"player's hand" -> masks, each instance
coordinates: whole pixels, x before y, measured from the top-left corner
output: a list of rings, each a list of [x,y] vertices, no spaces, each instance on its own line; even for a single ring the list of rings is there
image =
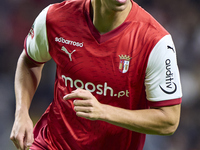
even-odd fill
[[[71,92],[73,93],[68,94],[63,97],[64,100],[75,99],[73,103],[74,105],[74,110],[76,111],[76,115],[80,117],[83,117],[90,120],[102,120],[104,117],[105,112],[104,105],[105,104],[101,104],[89,91],[81,89],[77,89],[77,90]]]
[[[17,149],[21,150],[25,150],[31,146],[34,140],[33,135],[33,125],[32,121],[29,116],[30,115],[16,115],[13,127],[11,133],[10,138],[13,142],[15,145]]]

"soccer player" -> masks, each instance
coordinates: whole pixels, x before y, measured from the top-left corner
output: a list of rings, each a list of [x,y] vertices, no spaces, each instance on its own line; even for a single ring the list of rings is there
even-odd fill
[[[153,17],[131,0],[69,0],[56,4],[50,5],[43,10],[36,19],[31,29],[24,42],[24,49],[19,58],[16,70],[15,82],[16,104],[16,111],[14,123],[10,138],[19,149],[25,149],[29,146],[31,150],[121,150],[142,150],[145,142],[145,134],[170,135],[175,132],[179,124],[181,101],[182,94],[179,74],[176,57],[176,51],[171,36]],[[54,99],[34,128],[28,112],[34,94],[40,81],[42,69],[45,63],[51,59],[53,59],[57,65],[54,92]]]

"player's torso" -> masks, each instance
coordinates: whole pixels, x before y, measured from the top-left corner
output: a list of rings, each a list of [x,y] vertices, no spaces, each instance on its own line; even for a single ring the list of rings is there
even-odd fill
[[[145,71],[148,58],[152,46],[143,42],[145,31],[141,31],[139,23],[126,22],[116,29],[103,35],[100,35],[91,24],[90,20],[84,13],[83,8],[81,8],[76,11],[70,11],[71,9],[66,9],[56,12],[56,19],[48,24],[48,15],[47,18],[47,31],[49,43],[50,53],[57,64],[57,78],[59,82],[59,86],[66,88],[68,92],[77,88],[83,88],[92,92],[96,96],[103,99],[102,102],[107,104],[106,100],[115,99],[115,101],[122,101],[124,103],[129,100],[131,89],[135,89],[141,87],[143,87],[144,83]],[[122,107],[129,107],[126,105],[122,105]],[[63,96],[68,93],[62,93]],[[68,10],[63,13],[64,10]],[[106,99],[102,97],[108,97]]]
[[[60,138],[62,134],[66,138],[71,138],[72,134],[70,133],[66,133],[66,127],[72,129],[74,134],[79,136],[83,145],[88,145],[91,149],[102,145],[98,143],[104,142],[110,146],[105,139],[109,141],[117,139],[123,139],[120,137],[132,137],[131,139],[138,142],[135,146],[139,143],[138,139],[145,136],[138,134],[133,137],[132,138],[133,133],[129,131],[112,125],[107,123],[97,121],[93,122],[77,117],[73,109],[73,105],[72,101],[63,101],[62,97],[65,95],[78,88],[82,88],[88,90],[102,103],[124,108],[129,109],[138,109],[146,107],[145,102],[146,101],[144,84],[145,72],[149,54],[156,41],[151,43],[148,40],[146,32],[149,29],[147,25],[136,22],[127,21],[118,28],[110,32],[103,35],[98,34],[98,33],[90,21],[88,16],[84,13],[84,3],[79,3],[77,7],[72,3],[62,7],[54,8],[57,11],[51,11],[51,7],[47,19],[47,33],[49,45],[49,51],[57,66],[54,103],[59,103],[56,107],[51,109],[49,119],[52,124],[48,126],[51,128],[52,136],[60,135],[55,138]],[[62,115],[57,114],[56,112],[62,110]],[[89,138],[90,135],[95,139],[99,139],[96,141]],[[120,135],[119,137],[115,135]],[[91,146],[92,143],[94,147]]]

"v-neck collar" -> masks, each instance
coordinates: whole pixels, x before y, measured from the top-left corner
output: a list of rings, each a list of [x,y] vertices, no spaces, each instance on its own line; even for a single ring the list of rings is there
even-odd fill
[[[103,43],[107,41],[113,37],[119,34],[131,23],[131,19],[129,18],[133,18],[131,17],[135,16],[137,10],[135,10],[134,5],[132,0],[131,0],[132,4],[132,8],[130,12],[129,13],[129,14],[126,19],[121,25],[114,29],[104,34],[100,34],[98,30],[95,27],[91,19],[90,13],[91,9],[91,0],[86,0],[85,4],[84,8],[85,7],[84,12],[88,26],[89,29],[91,33],[96,40],[99,44]]]

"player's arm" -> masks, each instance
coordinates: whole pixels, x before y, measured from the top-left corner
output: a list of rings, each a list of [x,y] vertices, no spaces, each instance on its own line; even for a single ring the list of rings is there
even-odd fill
[[[176,105],[164,107],[160,107],[148,109],[140,110],[126,110],[118,108],[107,106],[102,106],[110,112],[105,112],[106,116],[103,120],[112,124],[126,128],[130,130],[142,133],[149,134],[166,135],[170,135],[174,133],[178,127],[180,115],[180,104]]]
[[[145,80],[146,92],[149,105],[152,109],[136,110],[127,110],[116,108],[109,106],[103,106],[106,110],[105,121],[109,122],[116,125],[135,131],[143,133],[151,134],[168,135],[173,134],[176,130],[178,126],[180,117],[182,92],[181,91],[180,77],[177,64],[175,47],[174,46],[172,39],[170,35],[167,35],[161,39],[155,46],[151,53],[149,58],[148,63],[146,70],[146,76]]]
[[[33,141],[33,124],[30,118],[29,113],[29,109],[34,94],[40,81],[42,69],[44,65],[42,64],[51,59],[49,52],[48,46],[48,42],[46,30],[46,16],[49,6],[48,6],[39,14],[34,23],[30,31],[25,40],[24,49],[18,60],[16,71],[15,80],[16,107],[15,119],[13,127],[10,138],[13,141],[17,148],[23,149],[27,146],[30,146]]]
[[[75,100],[74,103],[74,109],[76,112],[77,116],[92,120],[100,120],[105,121],[112,124],[134,131],[147,134],[168,135],[170,135],[174,133],[177,128],[179,123],[180,113],[180,105],[176,105],[163,107],[159,107],[155,108],[139,110],[132,110],[124,109],[103,104],[99,103],[97,99],[88,91],[82,89],[78,89],[69,94],[64,97],[65,100],[77,98],[81,98],[83,100]]]
[[[43,64],[37,64],[30,60],[25,53],[25,51],[23,51],[18,60],[15,77],[15,90],[16,104],[15,119],[10,138],[18,149],[24,149],[32,144],[33,140],[33,124],[30,118],[29,114],[29,110],[32,99],[35,92],[39,83],[43,66]]]

